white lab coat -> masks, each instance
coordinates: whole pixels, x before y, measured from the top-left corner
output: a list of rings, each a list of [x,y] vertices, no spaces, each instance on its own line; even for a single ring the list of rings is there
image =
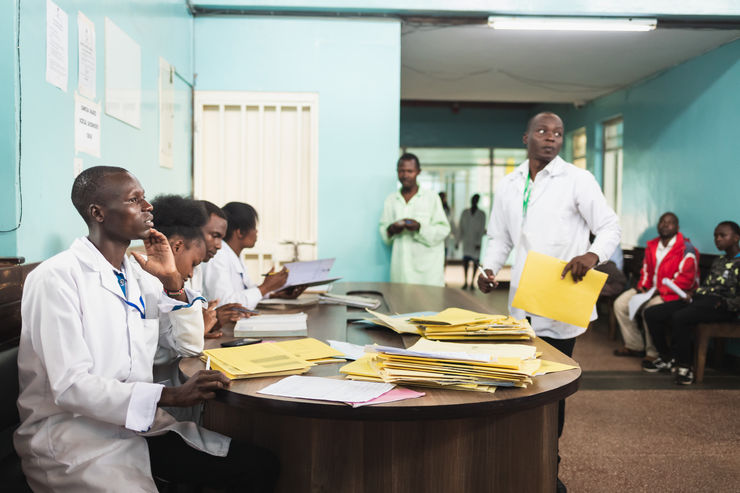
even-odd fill
[[[186,284],[185,290],[189,301],[187,305],[183,304],[174,306],[172,310],[159,317],[159,333],[158,344],[154,359],[154,382],[170,385],[180,385],[178,364],[181,357],[191,357],[200,355],[204,347],[204,324],[202,309],[208,305],[200,293],[190,289]],[[133,275],[137,280],[143,291],[150,293],[151,299],[144,299],[146,306],[157,306],[158,300],[164,288],[161,282],[155,277],[145,272],[134,258],[130,256],[129,263]]]
[[[581,335],[587,329],[530,314],[511,306],[521,276],[527,253],[531,250],[568,261],[587,252],[594,252],[602,263],[608,260],[620,241],[621,231],[616,213],[609,207],[599,186],[591,173],[557,157],[537,174],[531,190],[526,217],[523,213],[523,197],[530,166],[527,159],[502,180],[496,189],[493,206],[487,232],[488,242],[482,266],[497,273],[504,264],[511,250],[515,247],[515,261],[512,269],[509,296],[509,310],[513,317],[520,318],[531,315],[532,326],[538,336],[566,339]],[[594,244],[589,244],[589,231],[595,234]],[[596,309],[592,313],[591,320],[596,319]]]
[[[231,303],[238,303],[251,310],[255,308],[263,296],[258,286],[252,282],[248,275],[245,267],[239,257],[238,252],[234,252],[227,243],[223,242],[222,247],[209,262],[202,264],[203,280],[203,293],[208,300],[219,299],[219,306]]]
[[[148,448],[142,434],[153,435],[175,430],[193,447],[221,457],[228,453],[230,438],[201,428],[191,422],[179,422],[157,406],[163,386],[152,383],[152,367],[158,339],[158,317],[181,303],[138,284],[128,259],[124,259],[122,270],[127,279],[127,295],[125,299],[111,266],[89,240],[80,237],[69,249],[44,262],[30,274],[25,284],[22,303],[22,329],[18,357],[20,392],[18,403],[21,424],[13,438],[29,485],[37,492],[64,492],[157,491],[151,476]],[[143,299],[145,318],[140,317]]]

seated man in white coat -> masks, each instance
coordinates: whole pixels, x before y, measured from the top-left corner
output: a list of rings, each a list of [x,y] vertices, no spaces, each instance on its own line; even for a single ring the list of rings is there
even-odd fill
[[[247,484],[255,491],[270,491],[277,477],[278,465],[270,452],[232,441],[227,437],[201,428],[191,422],[176,422],[161,406],[190,406],[215,396],[215,392],[228,386],[229,380],[218,371],[199,371],[183,385],[169,388],[152,383],[153,358],[157,347],[159,317],[188,302],[166,237],[152,228],[152,209],[139,182],[123,168],[96,167],[83,171],[74,182],[71,199],[89,227],[89,236],[77,239],[69,249],[44,262],[27,277],[22,300],[22,330],[18,358],[20,391],[18,405],[21,423],[13,439],[28,482],[34,491],[64,492],[157,491],[153,478],[243,492]],[[159,279],[167,292],[151,293],[137,282],[125,253],[131,240],[143,238],[148,258],[134,255],[145,271]]]

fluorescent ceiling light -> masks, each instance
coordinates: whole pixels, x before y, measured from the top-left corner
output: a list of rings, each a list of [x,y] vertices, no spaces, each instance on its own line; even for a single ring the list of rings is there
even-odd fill
[[[657,18],[623,18],[601,17],[525,17],[489,16],[488,21],[488,26],[494,29],[519,30],[545,30],[568,31],[646,31],[655,30],[657,25]]]

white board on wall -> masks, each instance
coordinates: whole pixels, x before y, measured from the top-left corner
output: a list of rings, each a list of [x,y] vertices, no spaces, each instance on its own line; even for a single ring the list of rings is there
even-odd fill
[[[131,38],[108,18],[105,18],[105,110],[107,114],[137,128],[141,127],[141,46]]]

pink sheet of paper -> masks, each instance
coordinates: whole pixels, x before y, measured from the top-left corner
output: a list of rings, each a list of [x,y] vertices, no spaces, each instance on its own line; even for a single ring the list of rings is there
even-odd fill
[[[423,392],[419,392],[408,389],[396,387],[374,399],[364,402],[355,403],[347,402],[354,408],[369,405],[392,402],[409,399],[421,397],[426,394]]]

